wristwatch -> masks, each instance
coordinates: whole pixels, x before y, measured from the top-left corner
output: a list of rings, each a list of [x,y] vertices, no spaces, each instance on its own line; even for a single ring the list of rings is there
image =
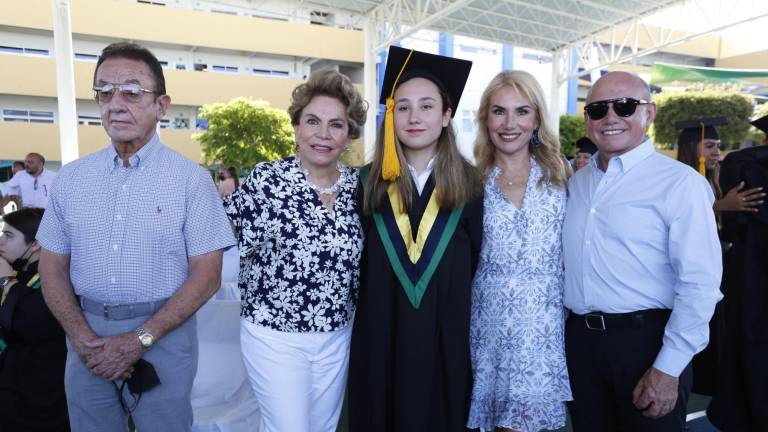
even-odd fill
[[[15,280],[16,279],[12,276],[3,276],[5,277],[0,277],[0,290],[4,289],[9,283]]]
[[[142,327],[138,327],[135,331],[142,346],[146,349],[150,349],[154,342],[154,336]]]

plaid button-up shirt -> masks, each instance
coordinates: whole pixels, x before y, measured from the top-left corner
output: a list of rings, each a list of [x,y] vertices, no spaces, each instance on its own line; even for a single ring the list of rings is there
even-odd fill
[[[170,297],[188,278],[188,257],[201,255],[231,246],[235,243],[231,228],[209,173],[203,168],[163,145],[156,135],[129,159],[130,166],[125,167],[112,146],[68,164],[61,169],[52,187],[50,201],[37,235],[37,241],[46,249],[54,253],[70,255],[70,277],[76,294],[111,303],[134,303]]]

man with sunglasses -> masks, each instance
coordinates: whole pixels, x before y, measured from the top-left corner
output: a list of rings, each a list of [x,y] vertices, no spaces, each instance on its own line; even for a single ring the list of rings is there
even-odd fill
[[[8,196],[17,196],[21,199],[22,207],[42,208],[46,208],[48,201],[48,197],[51,185],[56,176],[56,172],[44,169],[45,159],[41,154],[33,152],[27,155],[24,162],[24,169],[17,172],[14,175],[5,185],[5,194]]]
[[[46,302],[67,333],[68,343],[65,383],[71,428],[77,431],[125,431],[129,411],[138,430],[187,431],[193,426],[190,393],[197,366],[197,337],[194,313],[219,288],[222,250],[233,245],[235,241],[212,179],[206,170],[161,143],[156,127],[172,100],[166,93],[162,67],[152,52],[135,44],[117,43],[106,47],[97,62],[93,82],[94,95],[110,143],[106,148],[62,167],[51,191],[51,199],[37,236],[42,248],[40,270]]]
[[[584,117],[588,136],[599,149],[585,168],[576,172],[569,181],[569,198],[563,230],[565,277],[564,304],[570,311],[566,326],[566,353],[574,400],[568,404],[575,431],[682,431],[685,426],[685,411],[691,385],[691,358],[708,343],[708,323],[720,297],[719,286],[722,270],[720,249],[712,207],[714,196],[704,178],[688,166],[655,152],[654,145],[646,134],[657,113],[648,86],[638,76],[625,72],[611,72],[599,79],[588,94]]]

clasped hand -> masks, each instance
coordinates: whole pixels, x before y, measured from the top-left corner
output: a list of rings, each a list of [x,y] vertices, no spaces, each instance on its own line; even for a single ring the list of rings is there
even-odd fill
[[[81,342],[75,348],[81,359],[91,371],[95,375],[108,380],[129,379],[133,370],[133,366],[142,356],[144,351],[137,338],[133,332],[129,332],[107,337],[98,337]]]

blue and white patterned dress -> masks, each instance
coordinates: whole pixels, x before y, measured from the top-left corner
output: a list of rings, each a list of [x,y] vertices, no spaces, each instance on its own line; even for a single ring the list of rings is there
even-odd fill
[[[564,352],[563,264],[561,234],[566,202],[566,191],[545,181],[540,185],[542,170],[532,158],[531,171],[520,210],[507,199],[495,181],[501,170],[496,166],[485,184],[483,240],[479,266],[474,278],[470,332],[470,344],[474,381],[468,427],[493,431],[497,426],[526,432],[560,428],[565,424],[565,401],[572,400]]]

